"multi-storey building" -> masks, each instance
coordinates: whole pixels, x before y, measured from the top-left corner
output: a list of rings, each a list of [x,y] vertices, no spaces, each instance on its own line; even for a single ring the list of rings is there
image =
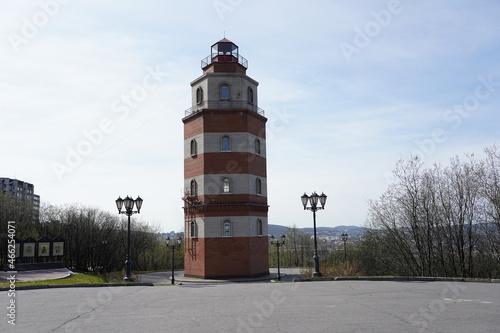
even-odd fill
[[[34,185],[20,180],[7,178],[0,178],[0,194],[4,194],[8,193],[24,201],[32,202],[35,213],[36,218],[38,217],[38,213],[40,208],[40,199],[39,195],[34,194]]]
[[[187,110],[184,119],[184,177],[185,193],[184,197],[185,227],[185,275],[206,278],[243,277],[264,275],[269,273],[268,256],[267,217],[266,132],[264,111],[258,107],[257,81],[246,75],[247,60],[240,55],[237,46],[225,38],[211,46],[211,55],[201,61],[203,74],[191,83],[192,91],[192,107]]]

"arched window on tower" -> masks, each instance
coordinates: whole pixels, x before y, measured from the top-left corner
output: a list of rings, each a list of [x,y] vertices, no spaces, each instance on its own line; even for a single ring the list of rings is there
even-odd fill
[[[223,180],[223,193],[230,193],[231,190],[230,185],[230,179],[228,177],[224,177]]]
[[[259,139],[257,137],[255,140],[255,153],[260,155],[261,153],[261,144]]]
[[[197,155],[197,141],[194,139],[192,139],[190,143],[190,154],[192,157]]]
[[[190,185],[190,196],[198,197],[198,188],[196,180],[192,179]]]
[[[220,99],[226,100],[229,99],[229,88],[228,84],[224,83],[220,86]]]
[[[197,104],[201,104],[203,101],[203,89],[200,87],[198,87],[196,91],[196,102]]]
[[[227,136],[223,136],[221,142],[221,151],[229,151],[231,150],[230,143],[230,138]]]
[[[196,238],[197,236],[197,234],[196,221],[192,220],[190,223],[190,237],[192,238]]]
[[[257,234],[258,236],[262,236],[263,234],[263,223],[261,219],[258,219],[257,222]]]
[[[257,178],[256,181],[256,194],[261,195],[262,193],[262,186],[261,179]]]
[[[248,87],[247,91],[248,103],[253,104],[254,104],[254,98],[253,89],[250,87]]]
[[[232,232],[231,223],[229,220],[225,220],[223,223],[223,235],[224,237],[228,237],[232,236]]]

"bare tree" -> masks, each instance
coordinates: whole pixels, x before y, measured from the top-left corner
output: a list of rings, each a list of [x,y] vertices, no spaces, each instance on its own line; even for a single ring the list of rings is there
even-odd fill
[[[486,150],[487,160],[478,162],[472,154],[464,162],[457,157],[451,159],[448,168],[437,165],[425,170],[419,157],[399,161],[394,172],[395,180],[380,198],[369,202],[368,226],[375,231],[370,234],[369,242],[377,241],[378,246],[384,250],[398,266],[394,269],[396,274],[439,276],[455,276],[470,277],[495,275],[499,267],[500,203],[500,160],[498,150],[494,147]],[[486,262],[496,262],[496,266],[491,266],[489,271]]]

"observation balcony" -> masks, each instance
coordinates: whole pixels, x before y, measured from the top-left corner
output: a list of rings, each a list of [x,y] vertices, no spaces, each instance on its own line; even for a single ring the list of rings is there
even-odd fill
[[[198,112],[204,109],[222,109],[220,110],[229,109],[242,109],[251,111],[256,113],[264,117],[265,115],[265,111],[257,106],[246,101],[219,100],[207,100],[209,101],[204,101],[200,103],[185,110],[185,117],[189,116]]]
[[[237,63],[241,65],[246,69],[248,69],[248,63],[247,59],[242,56],[241,55],[228,52],[224,54],[223,52],[218,52],[220,53],[216,53],[212,54],[201,60],[201,68],[203,69],[209,65],[213,63]]]

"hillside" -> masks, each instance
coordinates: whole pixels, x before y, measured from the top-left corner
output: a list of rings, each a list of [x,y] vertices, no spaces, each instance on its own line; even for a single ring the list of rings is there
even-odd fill
[[[365,228],[357,226],[338,226],[334,227],[317,227],[317,236],[338,236],[344,233],[348,233],[351,238],[358,238],[364,234]],[[280,225],[268,224],[268,233],[275,235],[287,234],[288,227]],[[305,228],[297,228],[300,230],[308,234],[313,235],[313,227],[309,227]]]

